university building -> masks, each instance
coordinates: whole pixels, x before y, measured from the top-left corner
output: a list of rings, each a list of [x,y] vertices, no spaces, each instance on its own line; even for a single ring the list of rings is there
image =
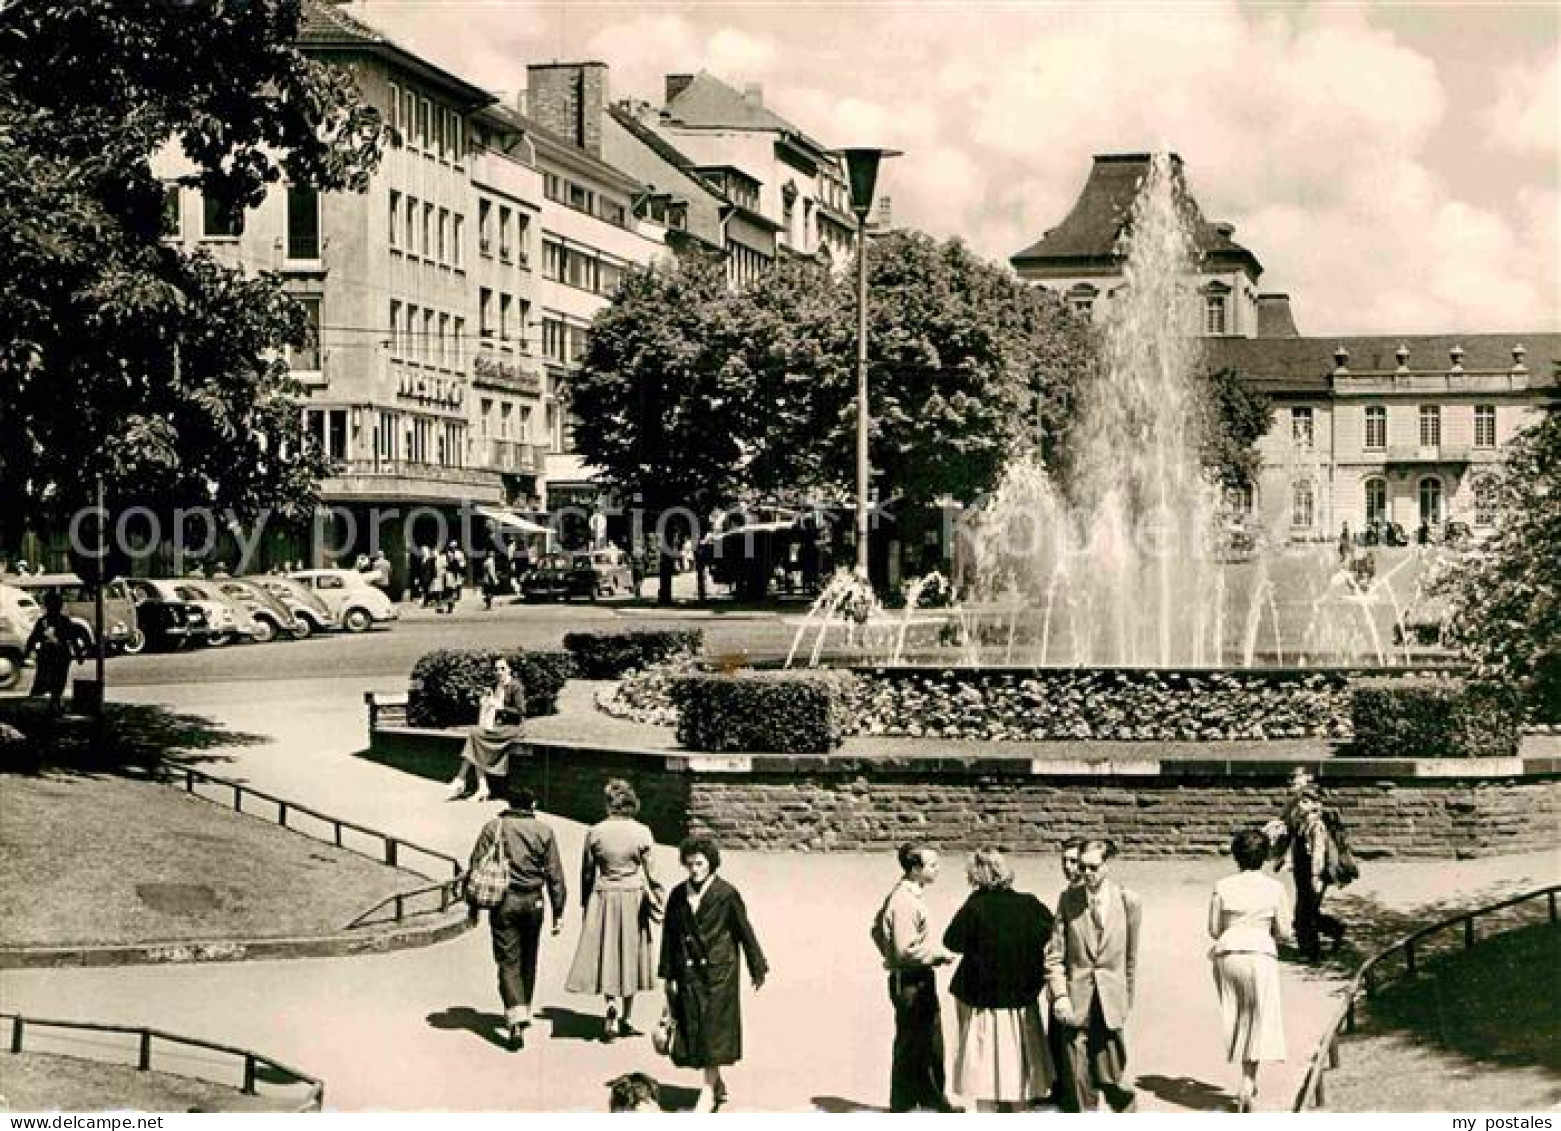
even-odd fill
[[[1301,541],[1334,539],[1345,526],[1358,534],[1370,523],[1397,523],[1412,537],[1422,526],[1439,538],[1449,521],[1465,523],[1476,536],[1489,530],[1495,518],[1493,472],[1506,445],[1548,405],[1561,404],[1561,333],[1302,336],[1286,295],[1261,291],[1262,267],[1255,254],[1235,241],[1233,225],[1205,220],[1190,193],[1185,194],[1199,260],[1194,333],[1203,337],[1208,368],[1237,370],[1272,401],[1275,422],[1258,444],[1264,467],[1249,493],[1237,501],[1271,535]],[[1150,160],[1149,154],[1097,155],[1079,198],[1060,224],[1010,259],[1020,278],[1058,292],[1079,312],[1101,318],[1123,285],[1120,237]],[[1184,177],[1181,158],[1172,156],[1174,175]]]

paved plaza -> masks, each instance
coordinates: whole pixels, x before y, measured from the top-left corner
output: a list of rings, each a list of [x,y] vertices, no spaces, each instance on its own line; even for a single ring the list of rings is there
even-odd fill
[[[436,947],[367,958],[3,973],[0,984],[6,1008],[39,1015],[143,1024],[255,1048],[326,1080],[328,1106],[344,1110],[405,1109],[599,1110],[605,1108],[604,1082],[622,1072],[642,1069],[669,1083],[692,1086],[696,1080],[655,1055],[644,1037],[605,1046],[596,1040],[601,1002],[565,994],[561,987],[580,923],[576,902],[560,939],[546,939],[536,1003],[542,1020],[519,1054],[498,1044],[499,1005],[485,927]],[[786,1111],[877,1108],[886,1104],[892,1019],[867,924],[897,872],[889,855],[733,853],[722,871],[744,894],[773,972],[763,992],[744,997],[746,1058],[729,1076],[734,1109]],[[328,680],[224,683],[119,689],[115,696],[201,715],[236,733],[267,736],[271,741],[203,752],[209,769],[462,856],[493,807],[443,801],[443,786],[356,756],[366,745],[362,691],[396,684],[371,675]],[[1234,1072],[1220,1058],[1216,1004],[1206,969],[1205,904],[1210,883],[1229,868],[1221,859],[1117,863],[1117,875],[1144,897],[1140,992],[1128,1038],[1145,1110],[1213,1109],[1227,1105]],[[1350,894],[1391,910],[1435,915],[1434,906],[1458,893],[1518,890],[1553,881],[1557,861],[1551,855],[1446,863],[1375,863]],[[1340,983],[1335,977],[1286,966],[1285,997],[1289,1062],[1266,1070],[1260,1107],[1286,1109]],[[1050,844],[1005,846],[1019,853],[1018,885],[1054,903],[1059,874]],[[928,896],[935,922],[946,922],[966,894],[960,859]],[[555,819],[573,886],[584,827]],[[675,878],[675,852],[663,845],[657,859],[664,877]],[[645,1000],[635,1020],[648,1029],[660,1002]]]

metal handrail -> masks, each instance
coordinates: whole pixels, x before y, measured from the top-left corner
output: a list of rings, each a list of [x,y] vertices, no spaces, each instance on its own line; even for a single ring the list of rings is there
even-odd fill
[[[95,1022],[82,1022],[34,1017],[0,1011],[0,1023],[9,1021],[11,1028],[8,1050],[13,1054],[23,1053],[27,1028],[51,1028],[136,1035],[140,1038],[136,1066],[139,1071],[152,1070],[154,1040],[226,1054],[243,1059],[243,1083],[240,1094],[255,1095],[259,1068],[263,1067],[309,1087],[308,1098],[293,1111],[298,1112],[315,1112],[323,1109],[324,1082],[267,1056],[250,1050],[180,1035],[145,1026],[124,1026]],[[186,1073],[170,1073],[220,1084],[205,1077],[191,1077]]]
[[[1414,931],[1373,955],[1363,963],[1346,991],[1343,1002],[1326,1028],[1310,1061],[1292,1108],[1292,1112],[1299,1113],[1324,1103],[1324,1077],[1327,1071],[1338,1066],[1339,1031],[1352,1032],[1356,1029],[1356,999],[1363,993],[1368,997],[1374,994],[1379,984],[1373,976],[1376,969],[1383,961],[1402,952],[1405,960],[1405,974],[1412,977],[1417,973],[1416,945],[1425,939],[1453,927],[1462,927],[1464,949],[1472,948],[1476,942],[1475,924],[1478,919],[1543,897],[1548,900],[1548,917],[1551,924],[1558,923],[1558,896],[1561,892],[1561,885],[1553,885],[1509,898],[1498,903],[1459,914]]]
[[[439,861],[450,868],[451,878],[383,899],[348,923],[349,929],[361,925],[374,913],[387,906],[395,908],[394,922],[401,922],[406,902],[435,890],[441,893],[441,913],[460,898],[459,885],[464,881],[464,866],[458,859],[448,854],[351,821],[326,814],[314,808],[189,766],[164,764],[164,773],[183,775],[186,793],[215,804],[216,800],[196,792],[197,780],[232,790],[232,810],[246,815],[265,818],[269,814],[243,809],[245,796],[262,800],[277,807],[273,821],[279,826],[367,858],[380,860],[387,865],[418,872],[430,879],[435,879],[426,868],[413,868],[401,862],[402,852],[406,851]],[[333,835],[328,839],[288,823],[289,813],[303,814],[330,826]],[[382,852],[377,855],[354,848],[343,839],[345,829],[382,841]]]

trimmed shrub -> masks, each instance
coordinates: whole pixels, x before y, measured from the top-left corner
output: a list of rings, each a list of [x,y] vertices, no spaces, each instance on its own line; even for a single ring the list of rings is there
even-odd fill
[[[494,684],[494,663],[505,657],[524,689],[527,717],[556,713],[559,692],[573,673],[573,658],[562,652],[509,652],[485,649],[445,649],[426,654],[413,667],[407,713],[409,726],[448,727],[476,724],[481,698]]]
[[[1352,690],[1352,715],[1355,738],[1352,754],[1363,757],[1473,758],[1516,756],[1521,739],[1520,706],[1514,693],[1499,686],[1456,679],[1385,679],[1363,681]]]
[[[704,633],[697,629],[663,631],[641,630],[614,633],[580,632],[565,634],[563,641],[564,649],[574,658],[579,679],[617,679],[632,670],[645,668],[681,655],[696,655],[702,646]]]
[[[688,676],[674,682],[672,695],[679,709],[677,739],[684,748],[713,752],[784,753],[827,753],[841,746],[848,728],[847,698],[852,678],[848,673],[740,671],[735,673]]]

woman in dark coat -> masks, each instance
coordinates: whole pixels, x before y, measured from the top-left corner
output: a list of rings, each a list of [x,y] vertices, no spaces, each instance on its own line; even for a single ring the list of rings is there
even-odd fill
[[[716,874],[721,859],[718,847],[708,838],[693,837],[682,842],[679,856],[690,878],[673,889],[667,901],[659,965],[677,1035],[670,1054],[675,1065],[703,1069],[704,1082],[695,1111],[712,1111],[726,1103],[726,1090],[720,1067],[737,1063],[742,1055],[739,952],[746,961],[754,990],[759,990],[765,981],[769,968],[749,920],[741,894]]]

